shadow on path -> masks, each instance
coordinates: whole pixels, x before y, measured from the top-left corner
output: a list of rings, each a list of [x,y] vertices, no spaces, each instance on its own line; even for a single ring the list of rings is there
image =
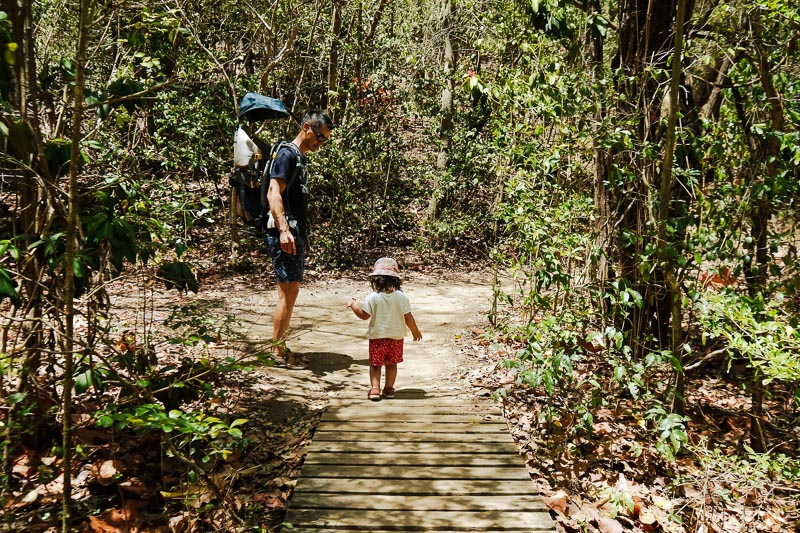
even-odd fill
[[[306,361],[305,368],[318,376],[323,376],[339,372],[348,369],[354,365],[363,366],[368,366],[368,360],[355,360],[352,356],[345,354],[330,352],[306,352],[297,354]]]

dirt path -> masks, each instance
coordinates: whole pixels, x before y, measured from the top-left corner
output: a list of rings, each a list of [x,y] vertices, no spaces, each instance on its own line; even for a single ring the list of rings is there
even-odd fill
[[[303,363],[300,367],[276,367],[265,370],[284,393],[318,400],[341,391],[363,390],[365,396],[369,386],[366,329],[367,323],[355,317],[346,306],[352,296],[361,301],[370,292],[367,281],[339,279],[307,283],[302,289],[298,299],[287,344]],[[407,336],[405,344],[405,361],[399,367],[397,388],[419,388],[427,390],[448,391],[460,390],[464,384],[457,382],[464,363],[456,346],[461,335],[484,321],[490,305],[491,285],[486,281],[439,281],[423,276],[413,276],[404,281],[404,289],[411,301],[412,309],[424,339],[417,343]],[[229,298],[226,310],[234,313],[242,323],[245,349],[266,351],[266,341],[272,336],[271,314],[275,296],[274,290],[252,293],[234,290],[235,298]]]
[[[257,373],[241,377],[248,390],[231,391],[242,395],[239,407],[241,414],[249,419],[246,436],[252,444],[245,463],[264,471],[250,478],[236,491],[243,502],[265,501],[265,522],[277,530],[282,522],[322,413],[333,400],[349,398],[368,406],[368,344],[365,336],[367,323],[357,318],[346,306],[352,296],[362,301],[370,289],[366,280],[334,279],[313,281],[304,285],[298,299],[287,344],[293,352],[301,354],[302,367],[277,366],[257,369]],[[459,348],[471,331],[482,326],[490,306],[491,284],[486,276],[468,281],[445,281],[422,275],[405,276],[404,286],[423,337],[418,343],[406,337],[404,361],[399,367],[396,387],[400,390],[417,390],[428,393],[443,392],[475,397],[468,379],[476,364]],[[250,353],[266,352],[272,331],[271,318],[276,295],[274,288],[259,292],[228,287],[204,296],[225,303],[225,311],[234,313],[242,323],[243,343],[238,349]]]
[[[242,427],[247,444],[242,454],[216,468],[222,476],[235,481],[228,488],[243,507],[259,514],[258,520],[273,530],[283,521],[292,492],[322,413],[333,400],[361,402],[368,408],[368,344],[365,336],[367,325],[345,306],[353,296],[361,300],[370,292],[366,274],[360,279],[334,278],[309,280],[300,291],[287,343],[293,352],[301,354],[302,366],[266,365],[256,356],[268,353],[272,331],[271,318],[277,291],[270,282],[261,289],[254,288],[252,277],[225,276],[214,283],[205,283],[198,295],[181,296],[171,292],[148,293],[149,302],[144,306],[135,280],[120,282],[114,304],[128,310],[118,327],[134,329],[132,309],[148,308],[154,323],[160,325],[174,306],[192,303],[207,311],[209,320],[230,312],[238,323],[239,338],[207,348],[214,359],[230,356],[252,360],[252,368],[227,374],[215,387],[219,407],[233,417],[249,421]],[[490,307],[491,283],[488,277],[471,274],[469,280],[448,280],[408,271],[403,284],[424,339],[417,343],[406,337],[404,362],[399,366],[397,389],[460,395],[473,401],[478,394],[469,381],[471,377],[492,362],[476,360],[470,349],[471,331],[482,327]]]

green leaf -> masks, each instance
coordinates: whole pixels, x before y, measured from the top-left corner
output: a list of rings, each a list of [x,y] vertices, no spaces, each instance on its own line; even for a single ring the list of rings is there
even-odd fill
[[[54,138],[46,143],[44,149],[44,154],[50,173],[54,176],[63,176],[68,173],[71,159],[72,141],[61,138]]]
[[[87,369],[80,373],[75,375],[74,380],[74,387],[76,395],[81,394],[89,389],[92,385],[92,369]]]
[[[19,305],[19,298],[16,291],[17,283],[5,269],[0,268],[0,302],[7,297],[15,305]]]
[[[12,394],[8,396],[7,401],[8,404],[16,404],[21,402],[25,399],[26,395],[26,393],[22,392],[18,392]]]
[[[198,283],[193,273],[189,267],[185,262],[172,262],[161,265],[158,270],[157,275],[164,283],[167,289],[175,288],[182,292],[188,289],[197,294],[199,287]]]

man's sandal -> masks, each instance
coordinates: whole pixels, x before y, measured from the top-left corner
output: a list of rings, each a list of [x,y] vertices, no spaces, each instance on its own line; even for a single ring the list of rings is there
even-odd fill
[[[395,389],[391,387],[386,387],[388,388],[384,388],[382,393],[382,397],[387,399],[391,399],[395,398],[396,393],[396,389]]]
[[[368,393],[368,399],[372,401],[380,401],[381,399],[381,393],[379,388],[371,388]]]

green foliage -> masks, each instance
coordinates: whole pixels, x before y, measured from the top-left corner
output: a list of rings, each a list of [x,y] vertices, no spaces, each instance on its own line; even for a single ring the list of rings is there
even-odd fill
[[[0,103],[6,104],[12,88],[12,81],[11,71],[16,59],[16,51],[19,45],[13,41],[12,26],[7,14],[5,11],[0,10],[0,99]],[[0,141],[4,140],[2,134],[0,134]]]
[[[346,125],[333,131],[332,141],[311,157],[309,187],[315,196],[311,204],[312,238],[315,259],[324,263],[338,265],[350,265],[361,258],[364,246],[396,246],[413,242],[413,215],[414,199],[404,179],[408,163],[403,155],[392,149],[394,141],[400,134],[393,107],[386,103],[378,103],[350,116],[347,120],[359,124],[368,123],[371,129],[346,132]]]
[[[0,303],[4,298],[8,298],[14,305],[18,305],[20,301],[16,288],[18,284],[6,270],[0,267]]]
[[[525,346],[516,351],[513,358],[504,362],[506,368],[514,369],[517,384],[524,384],[533,388],[543,387],[549,397],[556,393],[556,388],[562,389],[570,386],[574,383],[573,370],[573,360],[579,357],[572,346],[564,342],[574,340],[574,335],[568,330],[562,330],[559,321],[554,316],[549,316],[534,328],[529,329]]]
[[[158,270],[157,275],[164,283],[167,289],[175,288],[182,292],[189,290],[195,293],[199,290],[199,286],[195,276],[190,267],[184,262],[170,262],[160,265]]]
[[[741,455],[731,455],[723,449],[709,446],[706,441],[701,441],[698,445],[691,448],[700,467],[687,476],[679,476],[675,481],[676,485],[683,483],[704,483],[714,492],[715,496],[726,502],[738,501],[745,496],[764,489],[764,487],[793,487],[800,479],[800,463],[796,458],[780,453],[768,453],[760,454],[745,446],[745,453]]]
[[[119,431],[130,429],[141,432],[155,431],[172,440],[178,449],[183,450],[191,456],[199,456],[204,463],[218,457],[224,460],[233,452],[233,447],[242,440],[243,434],[239,426],[247,422],[247,419],[236,419],[228,423],[217,417],[208,415],[202,412],[187,412],[176,409],[167,410],[162,404],[149,403],[130,408],[121,408],[114,404],[110,404],[96,415],[98,426]]]
[[[83,217],[86,225],[86,242],[95,250],[101,247],[108,246],[111,252],[110,261],[116,272],[122,272],[124,260],[134,264],[139,256],[137,245],[136,228],[128,220],[111,216],[107,213],[99,213],[90,217]]]
[[[657,436],[657,440],[655,446],[656,451],[668,460],[673,461],[678,453],[688,442],[688,437],[686,425],[690,418],[673,413],[668,412],[660,405],[657,404],[646,413],[646,419],[650,420],[654,423]]]
[[[792,384],[800,381],[800,333],[788,323],[788,319],[781,309],[781,302],[777,300],[763,303],[738,295],[731,291],[719,292],[707,292],[699,294],[696,304],[703,343],[715,339],[722,339],[731,358],[745,357],[756,371],[759,378],[766,384],[776,381]]]
[[[55,177],[67,175],[69,171],[69,167],[71,156],[72,142],[67,139],[54,138],[50,140],[45,144],[44,151],[44,155],[51,175]],[[86,158],[85,154],[81,154],[81,163],[86,163]]]
[[[161,168],[164,174],[176,176],[177,183],[184,184],[189,180],[216,180],[220,182],[231,166],[233,135],[235,131],[235,115],[230,105],[231,99],[227,87],[219,84],[206,84],[195,90],[167,90],[160,92],[154,104],[160,111],[153,116],[153,142],[142,151],[142,157]],[[171,187],[170,197],[184,193],[183,188]]]
[[[82,394],[92,388],[100,392],[105,391],[105,378],[112,377],[117,377],[115,373],[106,366],[96,365],[90,366],[83,364],[79,364],[73,376],[74,391],[76,395]]]
[[[234,334],[233,328],[238,322],[233,314],[229,313],[221,317],[215,317],[195,303],[190,303],[173,309],[165,321],[165,325],[176,331],[178,335],[170,339],[170,343],[188,346],[195,346],[200,343],[208,343],[219,342],[224,338],[228,338]]]

